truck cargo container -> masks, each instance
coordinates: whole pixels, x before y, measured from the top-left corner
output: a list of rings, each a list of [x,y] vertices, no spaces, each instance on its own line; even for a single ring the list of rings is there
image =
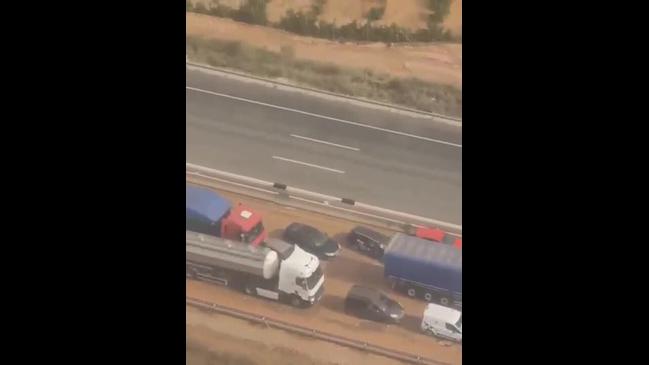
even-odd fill
[[[442,305],[461,309],[462,301],[462,250],[454,246],[430,241],[400,233],[396,233],[390,240],[387,246],[383,257],[384,269],[384,275],[390,282],[393,288],[405,292],[408,296],[421,298],[429,302],[438,302]]]

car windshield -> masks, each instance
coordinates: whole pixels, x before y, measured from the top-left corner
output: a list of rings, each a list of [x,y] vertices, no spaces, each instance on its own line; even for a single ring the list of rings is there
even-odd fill
[[[261,222],[260,222],[252,228],[249,232],[245,233],[243,233],[243,241],[247,243],[251,243],[255,241],[259,236],[264,229],[263,223]]]
[[[462,329],[462,316],[460,316],[460,318],[456,324],[456,326],[460,331],[461,333]]]
[[[308,232],[308,233],[314,245],[318,247],[322,246],[327,242],[328,238],[326,235],[321,232],[315,230]]]
[[[320,279],[323,275],[323,273],[320,266],[318,266],[318,267],[311,276],[307,278],[307,284],[308,288],[314,288],[317,284]]]
[[[383,294],[381,293],[379,296],[379,307],[384,310],[387,308],[392,305],[393,301],[389,298]]]

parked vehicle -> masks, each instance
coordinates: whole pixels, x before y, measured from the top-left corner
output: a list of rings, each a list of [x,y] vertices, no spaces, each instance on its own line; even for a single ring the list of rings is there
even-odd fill
[[[192,231],[223,238],[248,243],[256,246],[261,245],[268,235],[263,225],[261,215],[240,204],[233,207],[230,202],[213,191],[208,189],[190,185],[186,185],[186,229]]]
[[[385,276],[390,281],[393,288],[397,290],[401,290],[411,297],[419,297],[429,302],[436,301],[445,306],[452,306],[461,309],[462,297],[462,250],[454,246],[429,241],[397,232],[391,239],[385,251],[383,258]]]
[[[362,318],[375,321],[398,323],[404,316],[404,309],[399,303],[391,299],[380,291],[375,289],[358,285],[354,285],[349,291],[345,300],[345,312],[356,316]]]
[[[298,247],[276,239],[267,239],[264,246],[256,246],[190,231],[186,231],[186,274],[188,278],[198,279],[239,289],[250,295],[257,295],[271,299],[290,303],[295,306],[312,305],[319,301],[324,292],[324,276],[318,258],[304,251]]]
[[[451,245],[454,245],[458,248],[462,249],[462,239],[454,236],[438,228],[421,227],[417,227],[410,230],[409,234],[424,239],[435,242],[439,242]]]
[[[299,246],[304,250],[321,258],[327,258],[337,256],[340,250],[340,245],[324,233],[313,227],[302,223],[292,223],[285,229],[283,237],[285,241]]]
[[[385,248],[389,242],[390,238],[383,234],[363,226],[357,226],[350,231],[347,238],[349,246],[355,249],[375,258],[380,258],[383,256]]]
[[[429,303],[424,312],[421,324],[422,331],[428,334],[442,338],[459,342],[462,343],[462,313],[457,310],[432,303]]]

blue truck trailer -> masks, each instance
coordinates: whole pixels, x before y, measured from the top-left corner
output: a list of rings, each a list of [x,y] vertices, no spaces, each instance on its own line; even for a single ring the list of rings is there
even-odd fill
[[[396,233],[387,245],[383,259],[384,265],[384,275],[390,282],[393,289],[405,292],[408,296],[420,298],[430,302],[437,302],[445,306],[461,309],[462,301],[462,250],[454,246],[426,240],[400,233]]]

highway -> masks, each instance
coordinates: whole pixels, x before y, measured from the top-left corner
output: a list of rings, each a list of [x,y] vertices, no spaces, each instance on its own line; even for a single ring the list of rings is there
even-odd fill
[[[342,244],[341,254],[333,259],[321,261],[325,277],[325,292],[321,302],[308,309],[298,309],[286,304],[247,295],[233,289],[204,282],[186,279],[186,293],[187,297],[262,316],[346,338],[365,342],[391,350],[411,353],[453,365],[462,363],[462,346],[445,341],[423,334],[420,329],[421,318],[426,305],[424,301],[410,298],[391,289],[384,277],[382,264],[349,248],[346,242],[346,234],[356,225],[352,222],[320,214],[282,206],[269,202],[222,190],[217,191],[233,203],[241,202],[263,216],[264,225],[272,238],[280,238],[285,227],[291,223],[297,221],[317,227]],[[396,300],[404,307],[405,316],[399,325],[385,324],[364,320],[345,314],[343,302],[346,295],[353,284],[359,284],[383,290],[387,295]],[[392,231],[378,229],[387,235]],[[229,331],[238,331],[236,327]]]
[[[461,128],[438,123],[431,120],[311,95],[267,87],[188,68],[186,74],[186,160],[191,163],[289,185],[326,194],[354,199],[370,204],[461,225],[462,158]]]

